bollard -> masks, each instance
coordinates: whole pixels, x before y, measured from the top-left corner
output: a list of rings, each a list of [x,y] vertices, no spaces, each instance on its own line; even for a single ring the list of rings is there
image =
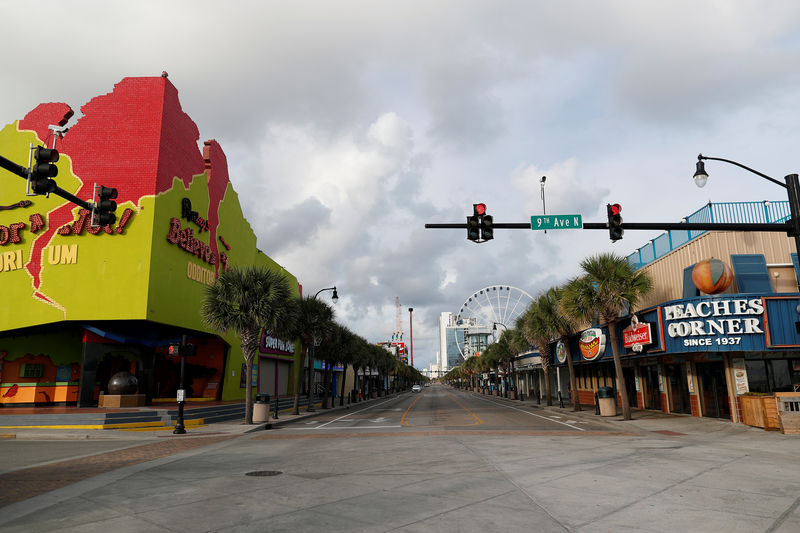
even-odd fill
[[[559,405],[560,408],[564,408],[564,404],[562,396],[561,391],[558,391],[558,395]]]
[[[598,394],[596,391],[594,397],[595,399],[596,413],[594,414],[599,415],[600,415],[600,410]]]
[[[541,403],[540,391],[537,390],[536,392],[537,404],[538,405],[542,404]]]

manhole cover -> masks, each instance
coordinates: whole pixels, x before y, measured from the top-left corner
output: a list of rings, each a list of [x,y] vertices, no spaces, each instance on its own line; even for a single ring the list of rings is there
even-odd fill
[[[252,471],[254,472],[249,472],[244,475],[250,476],[261,477],[263,477],[274,476],[282,474],[282,472],[278,471]]]

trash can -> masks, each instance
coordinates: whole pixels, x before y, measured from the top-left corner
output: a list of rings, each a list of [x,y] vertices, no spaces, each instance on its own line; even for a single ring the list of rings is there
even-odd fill
[[[598,390],[598,401],[601,416],[616,416],[617,412],[616,405],[616,400],[614,392],[611,387],[600,387]]]
[[[253,410],[253,423],[264,423],[269,422],[270,412],[270,396],[267,394],[257,394],[256,397]]]

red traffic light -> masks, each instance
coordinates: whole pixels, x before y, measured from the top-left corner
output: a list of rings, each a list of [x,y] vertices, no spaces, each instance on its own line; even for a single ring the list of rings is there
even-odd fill
[[[613,216],[619,215],[621,212],[621,205],[619,204],[610,204],[609,209],[609,213]]]
[[[179,344],[170,344],[168,348],[168,353],[170,356],[174,356],[181,355],[181,345]]]
[[[479,203],[477,204],[473,204],[474,210],[474,214],[478,216],[483,216],[486,212],[486,205],[483,203]]]

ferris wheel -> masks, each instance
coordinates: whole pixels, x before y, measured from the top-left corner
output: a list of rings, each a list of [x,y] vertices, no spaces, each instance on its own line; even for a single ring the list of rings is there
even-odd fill
[[[462,358],[466,359],[476,354],[481,348],[493,342],[494,338],[493,333],[499,325],[503,329],[513,328],[518,317],[525,313],[533,300],[532,296],[522,289],[506,285],[492,285],[476,292],[466,300],[459,310],[456,319],[456,327],[463,328],[463,336],[456,334],[456,342]]]

